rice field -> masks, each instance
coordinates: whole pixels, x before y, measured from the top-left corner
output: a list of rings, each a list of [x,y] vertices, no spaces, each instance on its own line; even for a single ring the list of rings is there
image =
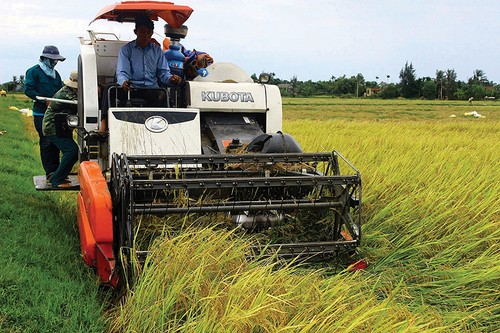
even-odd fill
[[[353,273],[347,271],[333,273],[326,267],[305,268],[292,265],[288,266],[264,265],[244,259],[248,243],[230,233],[208,229],[189,229],[180,235],[158,239],[140,279],[121,303],[107,313],[110,332],[491,332],[500,331],[500,249],[499,245],[500,157],[500,104],[489,102],[421,101],[344,100],[327,98],[284,99],[284,131],[293,135],[306,151],[328,151],[337,149],[360,170],[363,178],[363,241],[359,253],[371,263],[367,269]],[[485,118],[464,117],[465,112],[476,111]]]

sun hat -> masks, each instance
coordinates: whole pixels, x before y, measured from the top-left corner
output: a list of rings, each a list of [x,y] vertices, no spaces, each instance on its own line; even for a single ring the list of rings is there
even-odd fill
[[[69,79],[64,81],[64,84],[72,88],[78,88],[78,72],[76,71],[72,71],[69,77]]]
[[[66,58],[60,55],[59,51],[57,47],[52,45],[49,45],[44,47],[41,57],[43,57],[55,60],[64,61]]]

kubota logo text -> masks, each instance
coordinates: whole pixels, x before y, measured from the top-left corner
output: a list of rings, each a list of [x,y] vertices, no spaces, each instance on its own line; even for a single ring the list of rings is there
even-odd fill
[[[202,101],[213,102],[254,102],[253,95],[249,92],[231,92],[209,91],[202,91],[201,93]]]

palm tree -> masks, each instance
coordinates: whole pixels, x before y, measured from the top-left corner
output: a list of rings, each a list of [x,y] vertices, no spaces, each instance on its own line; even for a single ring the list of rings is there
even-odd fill
[[[439,88],[438,95],[438,97],[441,101],[443,98],[443,84],[445,76],[445,75],[444,71],[440,70],[436,70],[436,82]]]
[[[359,97],[359,85],[361,84],[363,86],[365,82],[364,79],[363,75],[360,73],[358,73],[355,78],[356,80],[356,97]]]
[[[291,89],[292,97],[296,97],[298,90],[298,80],[296,75],[294,75],[290,80]]]
[[[445,78],[445,82],[446,98],[449,99],[452,97],[455,88],[457,75],[454,69],[448,69],[446,72]]]
[[[484,84],[488,83],[487,77],[486,76],[483,70],[477,69],[473,71],[473,76],[469,81],[470,84]]]

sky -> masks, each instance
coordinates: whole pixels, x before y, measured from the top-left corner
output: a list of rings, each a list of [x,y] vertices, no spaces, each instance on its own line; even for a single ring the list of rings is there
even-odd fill
[[[295,76],[300,81],[325,81],[345,75],[349,77],[361,73],[367,81],[399,82],[399,73],[407,62],[412,64],[417,77],[435,77],[436,70],[454,69],[458,80],[467,81],[476,69],[482,70],[490,81],[500,84],[500,1],[494,0],[296,0],[170,0],[176,3],[191,6],[195,10],[186,24],[189,29],[187,38],[182,41],[185,47],[207,52],[217,61],[236,63],[248,73],[274,72],[279,79],[288,80]],[[76,68],[80,42],[79,37],[89,38],[87,30],[115,33],[120,39],[129,40],[135,39],[132,23],[109,22],[101,20],[88,25],[102,8],[117,0],[2,0],[0,15],[0,83],[11,81],[13,76],[24,75],[26,70],[37,63],[45,45],[56,45],[66,60],[55,67],[64,79]],[[163,27],[164,21],[155,22],[155,38],[160,41],[164,38]]]

